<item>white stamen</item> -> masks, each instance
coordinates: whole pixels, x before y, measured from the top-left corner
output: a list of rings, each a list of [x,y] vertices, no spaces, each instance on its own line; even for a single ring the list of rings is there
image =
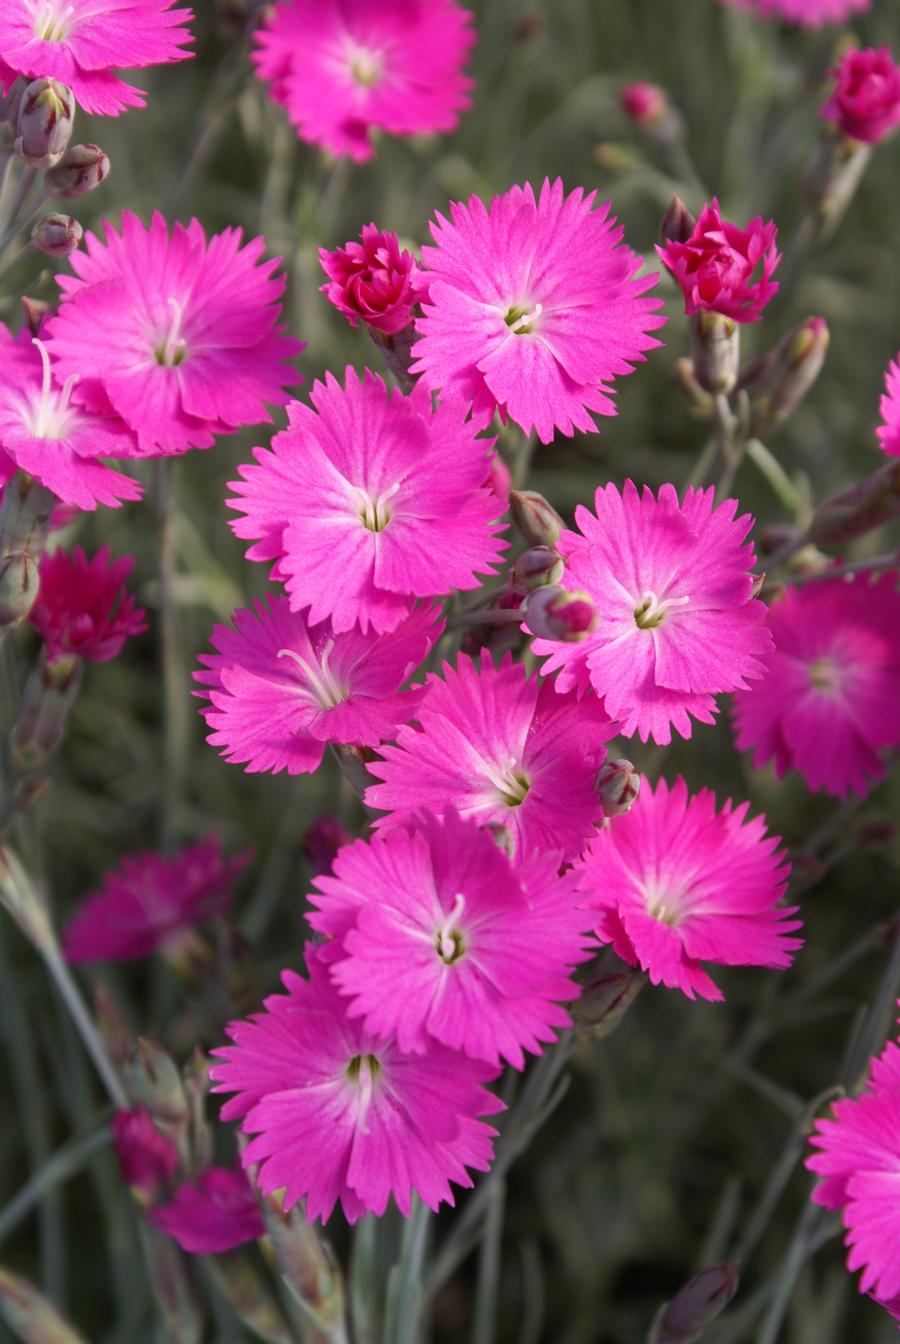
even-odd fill
[[[76,19],[76,9],[73,3],[61,7],[58,0],[39,0],[33,11],[35,36],[42,40],[50,42],[64,41],[69,35]]]
[[[536,302],[532,310],[524,313],[513,322],[509,324],[509,330],[515,334],[525,334],[537,321],[540,317],[543,311],[543,306],[540,302]]]
[[[645,590],[636,605],[635,610],[635,621],[639,627],[645,629],[654,628],[662,623],[672,608],[686,606],[690,601],[690,596],[672,597],[660,599],[652,590]]]
[[[78,374],[69,375],[60,391],[53,390],[53,375],[49,355],[45,345],[40,339],[34,338],[33,343],[38,349],[42,364],[42,380],[40,393],[35,401],[28,408],[27,422],[29,430],[36,438],[62,440],[77,414],[70,408],[71,393],[79,378]]]
[[[385,530],[391,517],[390,502],[400,489],[400,483],[397,482],[375,495],[361,487],[352,487],[354,502],[364,527],[371,532],[380,532]]]
[[[459,920],[463,913],[466,904],[464,893],[457,893],[454,900],[454,905],[437,932],[435,943],[438,953],[442,960],[448,962],[458,954],[459,948],[458,940],[453,936],[456,932]]]
[[[285,648],[278,651],[277,656],[290,658],[301,670],[308,683],[308,688],[298,688],[299,692],[318,707],[324,709],[330,709],[346,700],[348,692],[329,667],[329,660],[335,644],[334,639],[330,639],[326,643],[318,660],[305,658],[294,650]]]

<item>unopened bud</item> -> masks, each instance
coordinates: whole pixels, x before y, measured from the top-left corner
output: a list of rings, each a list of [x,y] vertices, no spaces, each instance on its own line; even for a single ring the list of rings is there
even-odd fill
[[[5,94],[0,93],[0,121],[14,130],[17,124],[19,108],[23,94],[28,85],[29,81],[21,76],[14,81]]]
[[[13,764],[17,772],[25,775],[34,774],[46,764],[62,740],[69,711],[77,695],[80,679],[80,659],[65,657],[48,664],[43,654],[26,682],[17,720],[11,739]]]
[[[0,563],[0,629],[13,627],[27,616],[36,600],[39,588],[39,567],[27,554],[19,552],[5,557]]]
[[[803,180],[804,191],[822,219],[831,229],[839,222],[854,196],[872,153],[872,146],[840,136],[827,135],[821,142]]]
[[[603,764],[596,778],[596,788],[606,817],[615,817],[623,815],[629,811],[639,795],[641,779],[635,767],[629,760],[622,758]]]
[[[277,1193],[263,1201],[261,1211],[274,1253],[279,1273],[307,1319],[329,1339],[343,1338],[346,1307],[342,1274],[334,1251],[300,1209],[295,1207],[288,1213],[284,1212]]]
[[[732,319],[712,310],[700,309],[690,320],[692,339],[692,357],[694,374],[701,387],[712,394],[727,393],[733,389],[737,381],[740,352],[739,327]]]
[[[738,1286],[739,1262],[735,1261],[705,1269],[691,1278],[672,1300],[661,1309],[650,1336],[651,1344],[688,1344],[700,1338],[705,1330],[719,1315],[734,1295]]]
[[[39,78],[29,84],[23,93],[18,112],[15,150],[30,166],[41,169],[53,167],[63,155],[72,134],[76,105],[72,92],[66,85],[49,78]]]
[[[807,533],[808,539],[816,545],[834,547],[872,531],[900,515],[900,461],[894,461],[868,476],[849,489],[823,502],[815,511]]]
[[[113,997],[108,988],[100,982],[95,982],[93,986],[93,1002],[95,1019],[110,1058],[117,1067],[124,1065],[132,1052],[134,1037],[119,1003]]]
[[[573,592],[554,586],[546,586],[537,589],[529,597],[524,607],[524,619],[531,633],[540,638],[563,642],[579,642],[587,638],[598,622],[598,613],[590,596],[582,592]]]
[[[604,1039],[617,1027],[646,981],[645,973],[621,960],[610,947],[606,947],[580,977],[583,984],[582,993],[572,1006],[572,1017],[579,1027],[588,1028],[595,1039]]]
[[[668,242],[686,243],[692,235],[696,226],[696,219],[686,206],[680,196],[675,194],[661,221],[659,229],[659,240],[660,246],[665,247]]]
[[[160,1045],[140,1036],[123,1070],[126,1092],[134,1104],[144,1107],[161,1133],[174,1142],[184,1160],[187,1156],[187,1136],[190,1120],[190,1107],[178,1068],[168,1053]]]
[[[110,170],[110,160],[104,151],[96,144],[78,144],[69,147],[58,163],[45,174],[45,185],[54,196],[68,199],[82,196],[92,191],[106,179]]]
[[[562,518],[547,500],[536,491],[517,491],[510,491],[509,500],[510,513],[513,522],[529,546],[543,546],[554,547],[559,539],[564,526]]]
[[[741,385],[750,395],[752,410],[751,429],[753,433],[762,436],[783,423],[793,412],[810,390],[822,370],[830,339],[829,329],[824,318],[814,316],[791,330],[771,353],[771,357],[758,365],[754,376],[741,378]]]
[[[562,559],[551,546],[534,546],[522,553],[517,559],[513,567],[511,578],[512,587],[518,594],[527,594],[544,585],[559,583],[564,573],[564,564]]]
[[[34,227],[31,237],[32,244],[41,252],[55,258],[65,258],[78,248],[83,236],[83,229],[79,222],[72,217],[56,213],[50,213],[39,220]]]
[[[30,1344],[85,1344],[84,1337],[64,1320],[46,1298],[42,1296],[30,1281],[4,1267],[0,1267],[0,1319],[4,1320],[16,1338]]]
[[[43,321],[51,309],[51,304],[45,301],[34,299],[28,296],[23,296],[22,301],[24,320],[32,336],[39,336]]]

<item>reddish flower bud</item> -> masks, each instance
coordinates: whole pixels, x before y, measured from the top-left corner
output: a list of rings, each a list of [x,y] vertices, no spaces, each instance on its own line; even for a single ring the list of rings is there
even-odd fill
[[[752,433],[763,435],[784,422],[804,399],[821,372],[830,341],[830,334],[825,318],[813,316],[792,329],[773,351],[762,357],[741,381],[741,386],[747,391],[752,403]]]
[[[76,198],[91,192],[105,180],[110,170],[110,160],[104,151],[96,144],[78,144],[68,148],[57,164],[45,174],[45,184],[52,194],[61,198]]]
[[[738,1285],[739,1262],[735,1261],[706,1269],[693,1276],[671,1301],[665,1305],[658,1317],[651,1334],[652,1344],[689,1344],[700,1337],[708,1325],[718,1316],[734,1295]]]
[[[696,229],[697,221],[680,196],[675,194],[660,223],[659,232],[659,240],[660,246],[664,247],[669,243],[685,244],[691,237]]]
[[[323,815],[316,818],[306,831],[302,839],[300,848],[315,876],[330,873],[335,856],[341,847],[350,842],[351,838],[340,819],[336,816]]]
[[[149,1113],[143,1106],[129,1110],[117,1111],[112,1120],[113,1141],[122,1177],[142,1203],[151,1204],[158,1196],[162,1188],[175,1173],[179,1164],[178,1152],[172,1142],[160,1133],[154,1125]]]
[[[581,592],[573,592],[553,586],[543,586],[530,594],[524,608],[524,618],[531,633],[537,637],[563,642],[579,642],[585,639],[597,625],[598,615],[595,605],[588,594]]]
[[[517,559],[512,569],[511,581],[514,591],[520,594],[527,594],[540,587],[549,584],[558,584],[563,577],[564,564],[557,552],[548,546],[535,546],[525,551]]]
[[[72,217],[56,213],[50,213],[39,220],[34,227],[31,236],[32,243],[40,252],[55,258],[65,258],[77,249],[83,236],[83,229],[79,222]]]
[[[836,78],[836,87],[821,111],[822,118],[834,123],[842,134],[851,139],[869,144],[877,143],[900,123],[900,70],[887,47],[877,49],[852,49],[846,52],[838,66],[830,72]]]
[[[640,792],[640,776],[635,767],[629,760],[623,758],[603,764],[596,779],[596,785],[605,817],[615,817],[629,812]]]
[[[686,315],[691,316],[703,310],[720,314],[736,323],[756,322],[779,287],[771,278],[782,256],[776,247],[777,230],[774,222],[755,218],[743,229],[721,217],[717,199],[713,198],[703,209],[689,238],[671,240],[656,249],[660,259],[681,287],[684,297]]]
[[[70,140],[74,124],[75,102],[72,92],[66,85],[49,78],[39,78],[29,84],[23,93],[18,112],[15,151],[30,165],[37,168],[50,168],[61,158]]]
[[[562,518],[543,496],[534,491],[514,491],[509,493],[509,507],[513,523],[530,546],[544,546],[553,547],[558,541],[564,526]]]
[[[411,253],[401,250],[396,235],[382,231],[373,223],[363,227],[360,242],[352,241],[332,252],[320,248],[319,259],[330,282],[320,287],[331,303],[356,327],[361,321],[387,335],[394,335],[410,324],[414,307],[418,299],[415,282],[420,270]]]
[[[39,586],[39,569],[33,558],[22,552],[7,555],[0,563],[0,630],[14,626],[28,615],[37,597]]]
[[[627,85],[622,88],[619,96],[620,106],[627,117],[642,127],[651,126],[661,121],[669,111],[669,104],[665,91],[656,84],[639,81]]]

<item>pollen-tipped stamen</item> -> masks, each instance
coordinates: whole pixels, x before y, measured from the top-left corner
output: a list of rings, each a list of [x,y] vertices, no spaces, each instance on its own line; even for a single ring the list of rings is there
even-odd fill
[[[457,893],[451,911],[436,933],[435,948],[439,957],[447,966],[461,959],[465,952],[465,943],[462,932],[458,927],[458,922],[465,907],[465,897],[463,893]]]
[[[642,595],[634,610],[634,617],[636,625],[641,629],[653,629],[659,627],[667,617],[671,609],[686,606],[690,601],[690,596],[674,597],[660,599],[654,592],[647,590]]]

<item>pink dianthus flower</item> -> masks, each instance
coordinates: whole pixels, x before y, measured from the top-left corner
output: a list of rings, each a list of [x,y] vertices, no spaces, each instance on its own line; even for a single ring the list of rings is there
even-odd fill
[[[408,1217],[413,1191],[434,1211],[442,1203],[454,1204],[451,1182],[467,1188],[473,1184],[468,1169],[483,1171],[490,1165],[495,1130],[479,1119],[503,1109],[502,1103],[483,1086],[497,1071],[435,1043],[422,1055],[404,1054],[393,1037],[376,1034],[348,1015],[347,1002],[337,992],[317,958],[309,958],[309,981],[287,970],[282,974],[286,995],[269,996],[263,1012],[226,1028],[233,1044],[212,1051],[219,1058],[210,1071],[215,1091],[238,1093],[222,1108],[222,1119],[242,1118],[244,1131],[256,1135],[243,1153],[244,1166],[258,1165],[256,1183],[265,1194],[284,1188],[285,1209],[304,1199],[308,1219],[327,1221],[338,1199],[351,1223],[367,1212],[382,1215],[392,1194],[401,1213]]]
[[[147,1109],[141,1106],[133,1109],[116,1111],[111,1124],[114,1146],[123,1180],[138,1193],[143,1200],[152,1201],[177,1170],[180,1160],[175,1145],[156,1128]]]
[[[41,556],[39,594],[28,616],[44,641],[48,663],[72,656],[92,662],[107,662],[117,657],[126,640],[147,630],[144,611],[124,585],[133,568],[133,557],[125,556],[112,560],[107,546],[89,559],[81,547],[70,550],[59,549]]]
[[[434,1041],[497,1065],[503,1059],[523,1069],[524,1051],[539,1054],[542,1044],[556,1039],[555,1030],[572,1024],[563,1005],[581,992],[570,976],[574,966],[588,958],[590,915],[576,906],[571,877],[559,877],[560,850],[531,855],[514,865],[487,833],[449,810],[443,818],[423,812],[413,829],[397,828],[371,840],[353,843],[338,854],[331,874],[316,877],[310,901],[318,910],[307,917],[313,929],[333,939],[323,952],[339,990],[350,997],[349,1015],[362,1018],[368,1031],[394,1033],[401,1050],[423,1052]]]
[[[846,52],[837,68],[831,72],[836,80],[836,87],[821,111],[821,117],[834,123],[844,135],[854,140],[872,144],[876,143],[900,124],[900,70],[887,47],[877,49],[852,49]]]
[[[198,220],[170,227],[157,211],[148,229],[134,213],[122,214],[121,234],[106,220],[104,241],[89,232],[85,237],[86,249],[70,256],[75,275],[57,277],[66,297],[48,324],[49,346],[63,377],[78,376],[75,398],[97,410],[114,410],[137,435],[137,456],[183,453],[192,447],[209,448],[217,435],[232,433],[238,426],[270,422],[266,404],[283,405],[289,398],[284,388],[300,380],[289,362],[303,347],[278,326],[286,277],[274,275],[281,259],[260,260],[266,242],[260,237],[242,246],[242,230],[230,228],[208,239]]]
[[[373,223],[362,227],[361,242],[352,240],[333,251],[319,248],[319,260],[329,280],[321,288],[335,308],[355,327],[361,322],[387,335],[394,335],[409,325],[419,296],[415,281],[421,272],[411,253],[401,249],[396,235],[383,231]]]
[[[183,49],[194,39],[186,25],[194,18],[190,8],[171,8],[176,0],[4,0],[0,40],[0,61],[11,73],[31,79],[49,77],[70,86],[79,105],[88,113],[115,116],[130,107],[143,107],[145,93],[116,77],[113,70],[140,68],[183,60],[194,54]]]
[[[527,432],[534,430],[542,442],[549,442],[555,432],[596,431],[591,412],[614,416],[612,379],[632,372],[634,363],[659,342],[647,334],[666,320],[655,311],[662,302],[645,295],[658,279],[656,275],[637,277],[641,259],[622,243],[623,229],[609,216],[609,203],[593,210],[595,195],[579,188],[566,196],[561,180],[544,182],[537,200],[532,185],[515,186],[486,205],[478,198],[450,206],[450,220],[439,214],[430,228],[436,245],[422,248],[427,290],[416,326],[420,338],[412,349],[417,362],[410,369],[426,386],[470,403],[476,425],[484,428],[497,409]]]
[[[207,740],[230,761],[245,764],[248,772],[287,770],[289,774],[313,773],[320,765],[325,746],[329,742],[375,747],[415,714],[423,689],[400,692],[400,687],[427,655],[444,627],[434,608],[419,607],[388,634],[362,633],[357,629],[335,634],[326,620],[311,629],[302,615],[291,612],[287,598],[275,597],[233,614],[234,626],[216,626],[213,633],[214,654],[200,656],[205,669],[195,674],[211,704],[202,711],[212,732]]]
[[[884,453],[891,456],[900,456],[900,355],[889,364],[885,377],[885,393],[880,400],[880,409],[882,423],[877,432],[881,448]]]
[[[363,378],[348,367],[344,389],[330,373],[312,388],[313,409],[292,401],[288,428],[273,437],[271,450],[255,449],[256,465],[243,466],[229,505],[245,516],[231,524],[237,536],[254,541],[247,553],[252,560],[275,561],[271,576],[285,582],[294,610],[305,610],[312,626],[328,619],[335,634],[358,626],[386,634],[407,617],[415,600],[478,587],[477,574],[490,573],[506,544],[497,538],[499,502],[485,484],[493,440],[478,440],[461,404],[446,400],[434,411],[430,395],[418,385],[407,398],[367,370]]]
[[[375,154],[369,133],[375,128],[399,136],[454,130],[461,110],[468,106],[471,81],[461,70],[474,40],[470,13],[452,0],[314,0],[278,0],[257,33],[254,60],[259,77],[271,84],[271,96],[285,106],[301,140],[320,145],[333,154],[364,162]]]
[[[64,949],[67,960],[73,963],[101,960],[123,960],[145,957],[160,947],[163,951],[176,950],[184,934],[196,924],[223,912],[232,901],[232,884],[251,860],[248,851],[225,859],[215,836],[210,836],[168,857],[149,851],[130,855],[105,877],[100,889],[80,904],[64,933]]]
[[[25,328],[15,336],[0,322],[0,445],[7,460],[33,477],[65,503],[90,512],[100,504],[118,508],[122,501],[139,499],[143,492],[140,483],[101,464],[98,457],[132,457],[136,448],[133,434],[118,417],[94,413],[72,401],[78,378],[62,375],[58,362],[51,361],[44,342],[33,338]]]
[[[390,813],[375,825],[408,824],[422,807],[438,814],[450,805],[462,816],[510,833],[516,851],[561,850],[566,861],[577,856],[603,815],[595,785],[596,775],[606,756],[605,743],[617,729],[595,697],[579,701],[574,694],[559,694],[550,682],[527,677],[524,667],[507,656],[499,669],[484,650],[479,666],[462,654],[455,669],[445,663],[442,676],[429,676],[425,699],[416,716],[419,727],[401,727],[396,746],[381,747],[383,759],[370,762],[369,771],[383,782],[367,789],[366,804]]]
[[[767,658],[767,676],[761,684],[736,694],[734,704],[738,750],[752,749],[756,769],[773,759],[778,778],[789,769],[799,770],[810,788],[845,798],[851,790],[863,797],[871,780],[884,778],[883,750],[900,745],[900,598],[895,571],[873,579],[868,575],[815,580],[801,587],[789,587],[770,608],[770,622],[775,648]]]
[[[868,12],[872,0],[722,0],[724,2],[755,10],[763,18],[778,17],[789,23],[811,28],[817,28],[827,23],[841,23],[855,13]]]
[[[654,791],[645,779],[632,809],[597,834],[578,867],[580,892],[588,905],[601,913],[597,935],[624,960],[648,973],[652,983],[679,989],[688,996],[718,1001],[724,997],[701,963],[708,962],[728,966],[788,967],[803,940],[790,936],[802,925],[791,917],[796,909],[780,906],[790,870],[777,838],[766,836],[764,817],[746,820],[748,803],[733,809],[730,801],[717,813],[715,796],[707,789],[690,798],[684,781],[679,778],[670,790],[662,779]]]
[[[860,1291],[870,1293],[897,1319],[900,1306],[900,1204],[897,1173],[900,1168],[900,1046],[890,1041],[880,1056],[873,1060],[864,1093],[855,1098],[844,1098],[833,1103],[830,1117],[818,1119],[810,1142],[817,1151],[807,1159],[806,1166],[822,1178],[811,1195],[814,1202],[828,1209],[841,1211],[849,1251],[847,1265],[851,1271],[861,1270]]]
[[[183,1250],[189,1253],[205,1255],[222,1253],[264,1236],[265,1228],[253,1191],[244,1172],[240,1169],[214,1167],[205,1171],[194,1181],[183,1183],[177,1188],[171,1201],[152,1210],[148,1216],[155,1226],[173,1238]]]
[[[752,219],[744,229],[722,218],[717,198],[704,205],[690,237],[684,242],[671,240],[656,249],[658,256],[680,286],[684,297],[686,316],[692,316],[702,310],[716,312],[738,323],[756,322],[778,289],[778,283],[771,278],[781,259],[776,243],[777,229],[773,221],[764,222],[760,216]]]
[[[716,711],[715,694],[740,687],[765,673],[760,658],[772,647],[764,604],[753,596],[754,547],[745,540],[754,520],[748,515],[736,516],[737,502],[729,499],[715,508],[713,489],[688,489],[680,506],[674,486],[662,485],[656,497],[646,485],[641,493],[627,480],[622,495],[613,483],[595,492],[595,515],[581,505],[574,515],[579,532],[564,531],[556,546],[567,562],[563,587],[589,595],[600,617],[595,629],[582,641],[568,644],[537,638],[533,646],[537,655],[549,655],[542,672],[560,671],[556,684],[561,691],[595,689],[611,718],[620,721],[620,733],[668,744],[673,726],[685,739],[691,736],[691,717],[710,724]]]

